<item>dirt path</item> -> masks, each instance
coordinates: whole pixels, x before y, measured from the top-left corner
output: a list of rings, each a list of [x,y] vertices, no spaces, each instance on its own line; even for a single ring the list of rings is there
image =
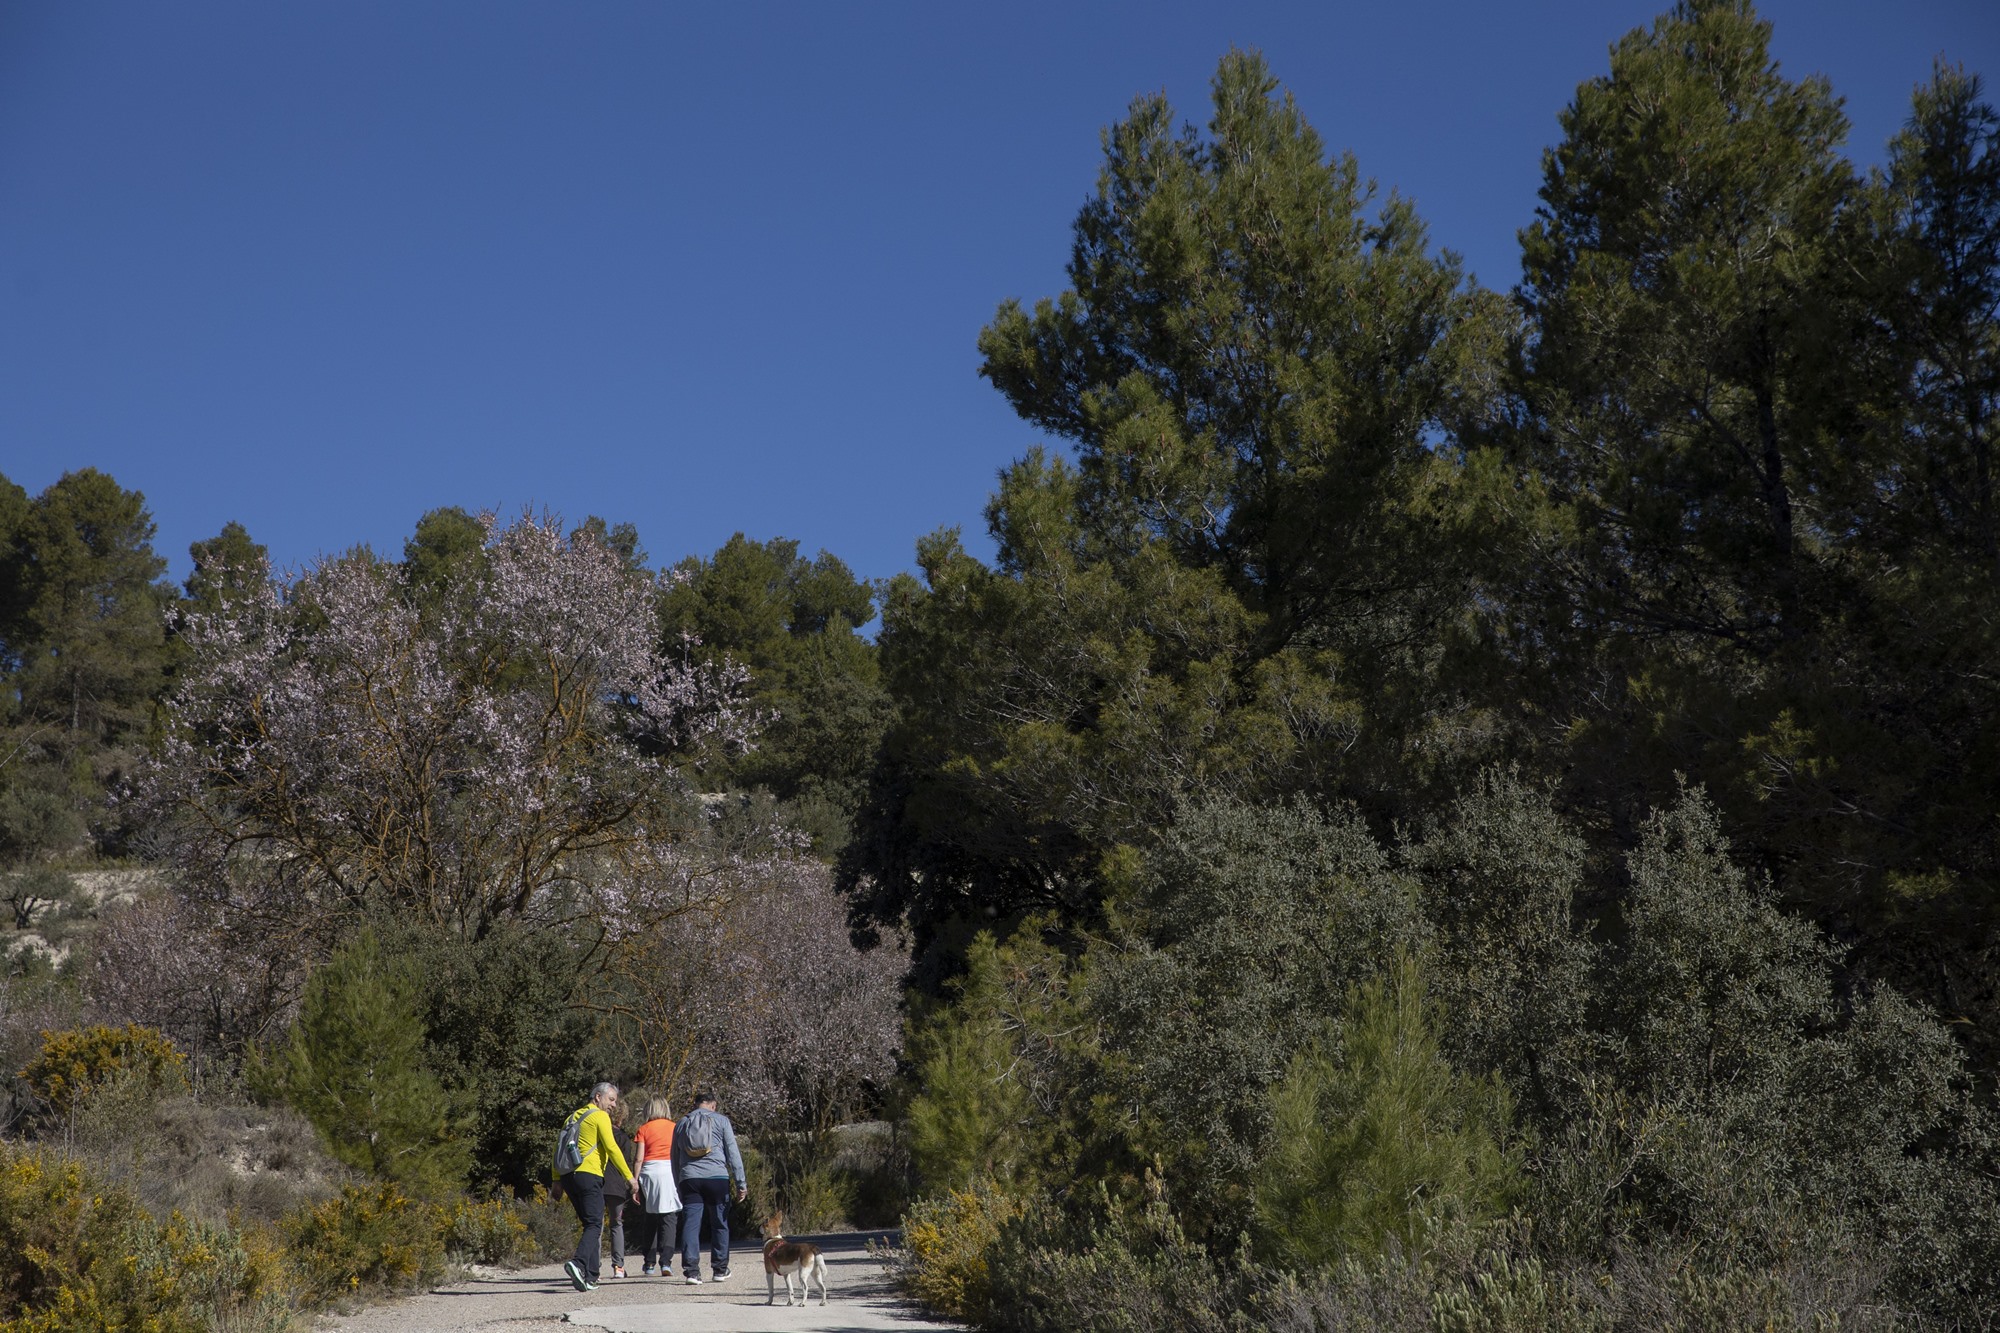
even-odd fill
[[[655,1278],[607,1279],[595,1292],[577,1293],[556,1265],[469,1278],[433,1292],[369,1308],[350,1316],[326,1318],[317,1326],[326,1333],[566,1333],[579,1327],[604,1329],[612,1333],[780,1333],[958,1333],[957,1326],[927,1320],[898,1298],[879,1263],[867,1254],[866,1242],[889,1234],[877,1232],[810,1237],[826,1254],[831,1304],[800,1307],[786,1307],[781,1287],[777,1306],[769,1306],[759,1251],[754,1247],[733,1249],[729,1281],[695,1287]]]

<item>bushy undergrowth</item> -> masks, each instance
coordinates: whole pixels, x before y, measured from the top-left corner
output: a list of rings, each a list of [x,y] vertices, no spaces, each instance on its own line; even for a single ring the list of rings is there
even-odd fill
[[[139,1080],[151,1092],[187,1086],[186,1057],[158,1030],[134,1024],[114,1028],[102,1025],[79,1029],[44,1032],[40,1053],[19,1074],[57,1116],[68,1115],[96,1090],[116,1081]]]
[[[1695,791],[1653,816],[1627,858],[1620,910],[1597,932],[1570,917],[1584,853],[1542,794],[1494,777],[1388,861],[1366,853],[1353,826],[1253,808],[1212,807],[1170,831],[1149,872],[1185,881],[1130,891],[1106,934],[1067,954],[1032,936],[974,944],[970,973],[951,1004],[916,1019],[918,1167],[934,1198],[912,1209],[904,1282],[925,1301],[995,1330],[1213,1328],[1502,1330],[1983,1328],[2000,1308],[2000,1218],[1994,1114],[1943,1024],[1889,989],[1849,978],[1839,949],[1810,924],[1786,915],[1732,858],[1712,807]],[[1305,924],[1312,904],[1356,922],[1355,902],[1414,905],[1376,914],[1372,978],[1365,939],[1323,948]],[[1009,1174],[982,1194],[949,1186],[992,1165]],[[1270,920],[1298,924],[1299,944],[1283,959]],[[1359,969],[1344,1008],[1329,1004],[1330,981]],[[1533,967],[1497,961],[1511,938],[1526,941]],[[1261,903],[1252,921],[1210,907]],[[1286,845],[1275,873],[1258,877],[1277,840]],[[1223,1053],[1205,1064],[1204,1031]]]
[[[902,1250],[897,1259],[905,1289],[926,1305],[953,1318],[977,1319],[992,1309],[990,1262],[1003,1225],[1021,1214],[1020,1202],[983,1181],[913,1205],[904,1218]]]
[[[129,1191],[98,1182],[80,1163],[53,1152],[0,1144],[0,1327],[11,1333],[77,1333],[82,1330],[144,1329],[151,1333],[207,1333],[211,1330],[281,1330],[289,1327],[293,1301],[287,1266],[261,1234],[171,1214],[162,1222],[145,1211]]]
[[[34,1075],[43,1107],[60,1098],[65,1112],[42,1114],[38,1142],[0,1144],[0,1331],[11,1333],[128,1329],[159,1333],[212,1329],[250,1333],[288,1328],[302,1311],[432,1283],[452,1264],[507,1265],[545,1258],[558,1234],[565,1251],[575,1240],[571,1210],[542,1194],[535,1202],[418,1199],[394,1182],[366,1181],[333,1157],[305,1118],[286,1106],[260,1106],[212,1086],[199,1096],[178,1078],[177,1050],[156,1035],[99,1029],[50,1033]]]

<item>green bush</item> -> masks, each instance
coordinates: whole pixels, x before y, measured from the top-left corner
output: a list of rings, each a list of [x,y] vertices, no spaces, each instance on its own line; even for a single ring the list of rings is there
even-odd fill
[[[520,1215],[530,1234],[527,1244],[532,1247],[532,1257],[545,1261],[567,1257],[575,1248],[581,1233],[572,1206],[562,1197],[552,1194],[546,1186],[536,1183],[529,1199],[522,1202]]]
[[[373,931],[363,931],[348,942],[310,980],[287,1044],[271,1060],[255,1062],[249,1072],[252,1084],[261,1094],[290,1103],[316,1125],[335,1156],[360,1170],[427,1198],[445,1198],[463,1188],[470,1164],[470,1150],[445,1089],[424,1063],[424,1027],[413,1006],[416,985],[408,966],[386,957]]]
[[[294,1213],[280,1225],[286,1254],[303,1292],[313,1303],[323,1304],[366,1294],[416,1289],[442,1278],[448,1210],[412,1198],[391,1181],[348,1187],[338,1197]]]
[[[130,1023],[117,1028],[103,1026],[44,1033],[40,1054],[19,1074],[58,1114],[69,1114],[96,1089],[119,1079],[136,1079],[153,1092],[186,1086],[186,1057],[159,1030]]]
[[[952,1002],[918,1008],[907,1025],[907,1050],[916,1089],[906,1108],[910,1158],[922,1188],[937,1195],[968,1189],[981,1180],[999,1181],[1011,1188],[1028,1189],[1044,1132],[1033,1121],[1017,1043],[1008,1023],[1009,998],[1004,978],[1013,951],[982,932],[969,948],[966,973],[947,984]]]
[[[1144,1203],[1135,1208],[1118,1205],[1103,1191],[1090,1207],[1046,1199],[1004,1224],[996,1241],[988,1247],[987,1305],[968,1316],[983,1327],[1010,1333],[1067,1333],[1084,1329],[1138,1333],[1165,1328],[1181,1333],[1249,1333],[1258,1327],[1248,1310],[1256,1276],[1250,1267],[1219,1264],[1208,1246],[1191,1239],[1167,1202],[1158,1177],[1147,1173]]]
[[[1503,1213],[1514,1187],[1515,1165],[1502,1145],[1508,1131],[1509,1101],[1498,1083],[1463,1078],[1444,1060],[1433,1033],[1420,969],[1406,956],[1399,959],[1388,981],[1370,981],[1351,993],[1338,1043],[1317,1042],[1298,1053],[1272,1097],[1275,1123],[1272,1152],[1260,1168],[1255,1198],[1260,1247],[1285,1268],[1316,1269],[1348,1255],[1378,1251],[1392,1240],[1412,1248],[1433,1221],[1446,1217],[1478,1218]]]
[[[80,1164],[53,1154],[0,1145],[0,1327],[11,1333],[82,1333],[86,1330],[144,1330],[148,1333],[210,1333],[218,1328],[250,1333],[276,1333],[289,1327],[290,1294],[282,1264],[257,1233],[191,1220],[175,1213],[161,1223],[143,1210],[127,1191],[96,1182]]]
[[[497,1198],[481,1202],[462,1200],[452,1204],[447,1213],[444,1228],[444,1246],[447,1256],[455,1261],[495,1266],[532,1262],[541,1256],[541,1248],[527,1218],[535,1204]]]
[[[978,1319],[991,1308],[989,1257],[1005,1223],[1021,1214],[1022,1203],[983,1182],[915,1203],[903,1219],[903,1249],[897,1257],[898,1276],[905,1289],[927,1307],[951,1318]]]

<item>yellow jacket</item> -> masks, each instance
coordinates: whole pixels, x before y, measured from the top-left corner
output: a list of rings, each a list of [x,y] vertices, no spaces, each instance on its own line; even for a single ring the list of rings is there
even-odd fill
[[[614,1164],[627,1181],[633,1180],[633,1173],[615,1139],[611,1122],[607,1112],[594,1105],[586,1105],[573,1113],[569,1120],[584,1119],[577,1141],[583,1158],[576,1172],[604,1176],[606,1163]]]

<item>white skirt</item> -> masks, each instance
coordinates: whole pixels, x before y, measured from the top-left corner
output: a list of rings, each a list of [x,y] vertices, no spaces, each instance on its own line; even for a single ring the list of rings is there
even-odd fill
[[[674,1180],[671,1162],[666,1160],[653,1160],[642,1164],[639,1178],[640,1196],[644,1211],[650,1214],[661,1214],[681,1211],[682,1206]]]

